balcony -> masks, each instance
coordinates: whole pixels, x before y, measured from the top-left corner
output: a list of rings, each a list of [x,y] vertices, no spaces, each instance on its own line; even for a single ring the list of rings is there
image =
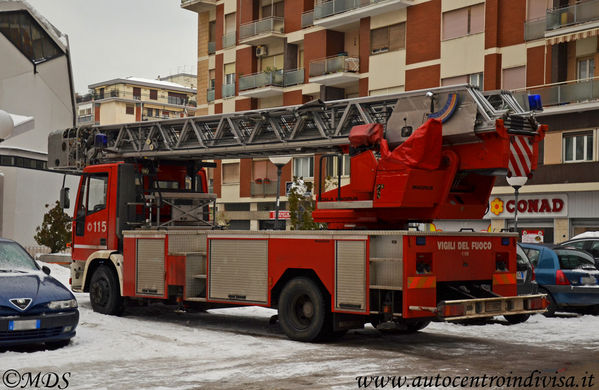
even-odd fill
[[[305,28],[313,25],[314,21],[314,10],[310,10],[303,13],[302,12],[301,23],[302,28]]]
[[[524,27],[524,37],[525,41],[528,41],[537,39],[544,38],[545,30],[546,26],[546,22],[545,18],[538,19],[532,20],[525,22]]]
[[[214,54],[216,50],[216,43],[214,42],[208,42],[208,54]]]
[[[215,99],[215,92],[214,88],[210,88],[212,89],[207,89],[207,102],[213,102]]]
[[[181,8],[182,8],[198,13],[207,12],[216,7],[216,0],[181,0]]]
[[[284,38],[284,19],[281,17],[268,17],[262,19],[241,25],[239,34],[240,44],[261,45],[265,45]]]
[[[310,63],[309,78],[309,83],[316,83],[327,86],[341,86],[358,81],[360,77],[359,73],[359,59],[354,57],[350,57],[346,55],[338,55],[318,60],[315,60]]]
[[[540,94],[542,102],[545,107],[560,106],[559,109],[550,109],[550,111],[567,111],[567,107],[562,107],[571,104],[576,104],[579,110],[580,104],[592,102],[595,108],[599,107],[598,101],[599,99],[599,77],[592,79],[565,82],[527,89],[526,94]]]
[[[233,84],[224,84],[222,87],[222,97],[225,98],[231,97],[235,96],[235,83],[231,83]]]
[[[266,179],[259,179],[254,182],[249,184],[251,184],[250,188],[250,192],[251,196],[275,196],[277,192],[276,180],[273,182]]]
[[[282,95],[284,86],[285,87],[304,83],[304,69],[297,69],[289,71],[278,70],[267,72],[263,72],[249,75],[241,76],[239,80],[239,95],[256,98],[261,98]]]
[[[574,5],[557,9],[548,10],[546,16],[546,28],[547,32],[544,36],[548,37],[559,34],[576,32],[591,27],[599,27],[599,0],[593,0],[584,2]],[[597,21],[593,26],[584,25],[580,26],[575,26],[586,22]]]
[[[236,31],[231,31],[233,32],[226,33],[222,38],[222,44],[223,48],[227,48],[235,46],[236,42]]]
[[[369,17],[386,13],[411,6],[414,0],[330,0],[328,1],[322,1],[317,3],[314,8],[314,25],[321,26],[325,28],[333,28],[352,23],[358,22],[362,18]]]

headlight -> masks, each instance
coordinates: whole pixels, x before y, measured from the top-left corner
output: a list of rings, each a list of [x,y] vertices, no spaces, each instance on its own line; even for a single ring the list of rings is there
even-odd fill
[[[73,308],[77,308],[77,301],[74,299],[69,299],[71,300],[66,300],[52,301],[47,305],[49,309],[54,310],[68,309]]]

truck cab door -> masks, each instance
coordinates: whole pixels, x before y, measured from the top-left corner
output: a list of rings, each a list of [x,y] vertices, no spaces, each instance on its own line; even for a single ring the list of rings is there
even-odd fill
[[[89,173],[82,176],[79,187],[77,202],[73,224],[73,260],[86,260],[90,254],[97,250],[108,249],[108,234],[109,226],[108,222],[109,212],[108,198],[107,194],[108,190],[108,181],[109,177],[107,172],[101,172],[97,173]]]

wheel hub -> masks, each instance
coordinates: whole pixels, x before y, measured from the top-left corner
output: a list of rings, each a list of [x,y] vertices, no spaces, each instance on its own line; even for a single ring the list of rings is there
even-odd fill
[[[312,302],[310,301],[305,301],[302,308],[303,315],[307,318],[312,318],[314,314],[314,307]]]

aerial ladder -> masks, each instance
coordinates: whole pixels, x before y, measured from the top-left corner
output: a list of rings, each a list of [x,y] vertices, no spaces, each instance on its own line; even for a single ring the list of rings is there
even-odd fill
[[[511,319],[545,310],[546,303],[542,295],[516,296],[516,234],[509,233],[441,232],[436,234],[407,231],[408,223],[448,219],[479,219],[484,215],[496,177],[531,175],[537,165],[538,147],[547,129],[508,91],[482,92],[474,86],[460,85],[394,94],[323,102],[319,100],[300,105],[176,119],[101,126],[84,126],[51,132],[48,142],[48,168],[81,175],[73,216],[72,287],[74,291],[89,291],[93,310],[108,314],[119,314],[126,300],[175,302],[180,305],[256,305],[278,308],[282,329],[293,339],[308,341],[369,323],[394,322],[414,332],[434,318],[449,320],[507,315]],[[214,166],[213,159],[257,158],[314,154],[324,161],[350,154],[350,183],[343,185],[338,171],[336,188],[318,191],[313,220],[327,224],[329,230],[315,232],[214,230],[216,194],[209,194],[205,167]],[[60,199],[67,203],[67,190],[63,188]],[[322,171],[316,179],[323,183]]]

